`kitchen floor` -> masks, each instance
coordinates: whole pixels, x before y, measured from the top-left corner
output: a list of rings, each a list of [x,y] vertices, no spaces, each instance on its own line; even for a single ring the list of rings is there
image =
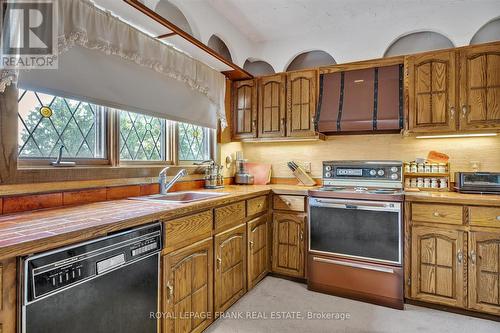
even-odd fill
[[[215,333],[257,333],[305,332],[309,333],[338,332],[441,332],[467,332],[496,333],[500,332],[500,323],[406,304],[404,311],[397,310],[318,293],[307,290],[306,285],[272,277],[266,277],[263,281],[226,312],[225,317],[220,319],[208,328],[206,332]],[[315,316],[330,316],[338,318],[350,315],[349,319],[307,319],[308,311]],[[287,316],[294,319],[279,319],[280,316]]]

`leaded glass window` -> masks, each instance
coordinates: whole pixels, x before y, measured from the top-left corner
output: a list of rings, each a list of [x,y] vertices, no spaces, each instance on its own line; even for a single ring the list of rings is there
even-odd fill
[[[90,103],[28,90],[20,89],[18,101],[18,153],[20,159],[46,159],[56,157],[60,147],[64,145],[63,158],[101,159],[105,158],[105,127],[105,108]]]
[[[178,161],[184,161],[191,162],[207,160],[212,158],[211,154],[212,150],[212,135],[213,130],[192,124],[184,123],[178,123]]]
[[[120,160],[143,161],[160,161],[165,159],[165,131],[166,121],[162,119],[130,112],[120,111]]]

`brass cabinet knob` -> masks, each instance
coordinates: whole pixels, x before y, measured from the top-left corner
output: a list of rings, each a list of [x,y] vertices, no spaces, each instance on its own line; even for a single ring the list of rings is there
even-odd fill
[[[462,264],[463,260],[463,254],[461,249],[459,249],[457,255],[457,260],[459,264]]]
[[[500,221],[500,215],[498,216],[496,216],[496,220],[499,221]]]
[[[442,215],[440,213],[436,211],[435,213],[434,211],[433,215],[436,217],[440,217]]]

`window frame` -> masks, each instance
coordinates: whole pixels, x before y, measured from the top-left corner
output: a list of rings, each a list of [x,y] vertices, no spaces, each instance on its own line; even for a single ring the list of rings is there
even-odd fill
[[[178,147],[179,143],[178,122],[166,119],[161,119],[164,123],[163,134],[164,159],[155,161],[139,160],[125,160],[120,158],[120,142],[121,138],[120,129],[120,111],[122,110],[100,105],[106,113],[105,118],[105,123],[103,127],[105,142],[104,146],[105,154],[105,158],[68,158],[63,156],[63,161],[77,162],[75,168],[100,167],[114,167],[123,168],[138,167],[142,166],[147,167],[155,167],[171,165],[174,166],[192,166],[201,161],[185,161],[179,160],[179,154]],[[18,169],[39,169],[54,168],[49,164],[56,159],[52,158],[24,158],[19,156],[18,147],[16,156]],[[217,135],[216,130],[209,129],[210,159],[215,160],[217,148]],[[19,143],[19,132],[16,130],[17,135],[16,142]],[[70,98],[55,94],[54,96],[65,98]],[[18,114],[16,111],[16,119],[19,123]]]

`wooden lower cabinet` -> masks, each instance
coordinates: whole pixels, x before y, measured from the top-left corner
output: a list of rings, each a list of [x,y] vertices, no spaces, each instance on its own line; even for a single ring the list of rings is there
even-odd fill
[[[248,246],[248,273],[247,280],[249,289],[253,288],[256,284],[266,276],[269,270],[269,232],[268,215],[265,215],[248,222],[247,226]]]
[[[273,216],[273,239],[272,262],[272,271],[287,276],[303,278],[305,275],[305,224],[306,218],[305,214],[283,213],[279,213],[275,212]]]
[[[468,285],[469,289],[469,308],[496,315],[500,315],[500,231],[494,232],[471,231],[469,234],[469,261],[468,265],[469,275]]]
[[[213,321],[213,240],[210,238],[205,240],[163,256],[163,309],[168,315],[162,324],[164,333],[190,332],[201,332]]]
[[[16,277],[17,279],[16,271],[16,258],[0,261],[0,333],[13,333],[17,332],[16,327],[16,305],[17,300]]]
[[[247,259],[246,247],[247,249],[246,222],[240,225],[215,236],[215,299],[214,306],[217,313],[224,311],[237,301],[238,299],[246,293],[246,280],[247,274],[246,269]]]
[[[419,300],[424,301],[457,307],[464,307],[465,283],[464,279],[465,273],[464,263],[466,254],[466,249],[464,249],[464,232],[459,230],[445,229],[423,226],[414,226],[412,229],[411,252],[411,297]]]

